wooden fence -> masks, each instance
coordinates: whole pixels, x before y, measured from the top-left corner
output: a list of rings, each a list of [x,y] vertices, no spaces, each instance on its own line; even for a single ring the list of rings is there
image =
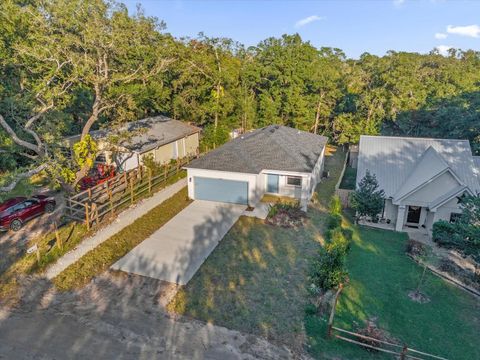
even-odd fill
[[[334,320],[338,299],[343,288],[343,284],[340,284],[333,300],[330,314],[328,322],[327,333],[327,338],[335,337],[335,338],[346,342],[364,347],[368,349],[390,354],[402,360],[410,359],[417,360],[437,359],[438,360],[448,360],[442,357],[419,351],[412,348],[409,348],[407,344],[400,345],[354,332],[350,331],[334,326]]]
[[[153,190],[159,187],[165,187],[169,179],[178,174],[183,166],[189,163],[192,157],[177,160],[174,164],[168,164],[162,167],[155,173],[142,166],[123,173],[119,174],[105,182],[66,198],[66,216],[74,220],[86,223],[88,231],[94,225],[98,225],[109,216],[114,216],[114,214],[123,208],[135,203],[139,198],[152,194]]]
[[[350,200],[350,194],[355,190],[341,189],[336,189],[335,191],[335,195],[336,195],[339,197],[343,208],[349,208],[351,203]]]

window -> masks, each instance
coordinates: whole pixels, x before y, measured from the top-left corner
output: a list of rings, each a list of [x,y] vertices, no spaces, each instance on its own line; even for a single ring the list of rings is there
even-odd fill
[[[461,217],[461,213],[451,213],[450,218],[450,223],[455,223],[459,221]]]
[[[299,186],[299,188],[302,184],[302,178],[300,177],[287,177],[287,185],[295,186]]]

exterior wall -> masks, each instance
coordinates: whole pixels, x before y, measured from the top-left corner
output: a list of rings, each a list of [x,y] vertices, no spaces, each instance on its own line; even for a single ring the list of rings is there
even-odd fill
[[[428,207],[432,201],[438,198],[441,194],[445,194],[455,188],[459,185],[458,181],[448,172],[446,172],[430,183],[424,186],[405,198],[399,203],[407,205],[423,206]]]
[[[186,154],[189,155],[196,155],[199,147],[199,133],[196,133],[189,136],[185,139],[185,146]]]
[[[169,162],[173,157],[173,153],[174,155],[173,149],[174,143],[170,143],[162,146],[154,150],[154,158],[157,163],[164,164]]]
[[[385,219],[389,219],[392,224],[395,224],[397,220],[398,206],[393,204],[391,199],[387,199],[385,200],[384,211],[384,217]]]
[[[461,213],[461,209],[458,203],[456,198],[453,198],[445,204],[439,207],[436,212],[435,215],[435,220],[434,222],[441,220],[450,221],[450,217],[451,213]]]
[[[264,192],[257,187],[257,178],[261,175],[252,174],[229,172],[211,170],[199,169],[187,169],[188,193],[189,198],[195,199],[194,195],[195,193],[193,177],[197,176],[202,177],[210,178],[231,180],[244,181],[248,182],[248,202],[250,206],[255,206],[262,197]]]

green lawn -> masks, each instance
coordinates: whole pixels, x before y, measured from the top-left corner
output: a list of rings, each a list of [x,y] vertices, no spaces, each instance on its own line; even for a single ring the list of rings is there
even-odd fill
[[[329,199],[338,180],[345,156],[344,152],[329,148],[325,164],[332,176],[317,187],[321,201],[310,208],[308,224],[302,228],[297,230],[280,228],[269,225],[260,220],[243,217],[237,222],[212,253],[186,287],[182,288],[168,307],[173,311],[230,328],[264,336],[274,342],[286,344],[293,348],[301,350],[305,341],[304,322],[304,310],[309,300],[306,292],[307,274],[311,257],[315,256],[323,239],[321,231],[324,227],[325,217],[325,204],[322,199]]]
[[[480,359],[480,348],[478,344],[478,334],[480,334],[480,302],[470,295],[428,272],[421,289],[432,301],[422,305],[411,301],[407,295],[408,291],[416,288],[423,270],[404,254],[406,234],[360,227],[355,232],[354,240],[347,264],[350,275],[350,282],[346,287],[339,300],[335,325],[347,329],[352,329],[355,322],[363,326],[366,319],[376,317],[378,325],[393,337],[415,349],[452,359]],[[326,318],[306,316],[306,324],[312,354],[320,358],[325,356],[332,357],[367,359],[385,357],[378,354],[374,356],[361,348],[336,340],[325,340]]]
[[[341,189],[345,189],[354,190],[355,188],[356,177],[357,173],[357,169],[355,168],[350,167],[346,167],[340,186]]]
[[[186,187],[150,211],[96,247],[67,268],[54,279],[54,283],[59,290],[68,290],[82,286],[89,282],[93,277],[105,271],[114,263],[125,255],[137,245],[156,231],[188,205],[191,203],[187,194],[187,189]]]

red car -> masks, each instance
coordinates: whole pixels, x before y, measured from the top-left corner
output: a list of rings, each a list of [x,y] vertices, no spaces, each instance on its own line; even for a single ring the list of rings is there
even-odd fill
[[[24,223],[46,212],[50,213],[54,211],[56,203],[54,198],[43,195],[36,195],[31,198],[19,197],[12,198],[0,204],[0,231],[7,231],[9,230],[16,231],[20,230]]]
[[[85,177],[81,179],[80,184],[80,189],[85,190],[89,188],[105,182],[112,178],[116,175],[114,167],[110,165],[98,164],[97,166],[90,170],[89,174]]]

